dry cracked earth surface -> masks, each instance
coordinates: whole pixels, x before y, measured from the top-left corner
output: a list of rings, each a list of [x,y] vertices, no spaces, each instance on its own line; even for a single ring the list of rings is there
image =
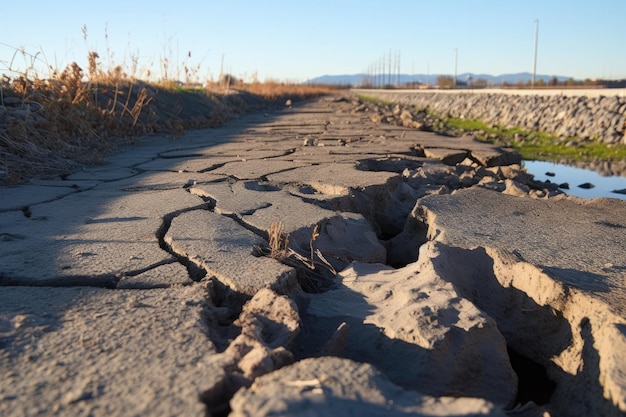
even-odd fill
[[[1,416],[310,416],[314,415],[527,416],[625,415],[626,409],[626,202],[612,199],[583,200],[557,193],[526,174],[516,153],[468,138],[445,137],[392,123],[374,123],[368,106],[351,97],[331,97],[271,113],[246,116],[220,128],[190,132],[176,140],[155,137],[111,157],[108,165],[88,168],[61,178],[0,189],[0,408]]]

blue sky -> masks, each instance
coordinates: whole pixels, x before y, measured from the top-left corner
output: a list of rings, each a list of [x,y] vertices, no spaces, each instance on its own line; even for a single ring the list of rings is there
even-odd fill
[[[626,78],[626,0],[528,0],[518,1],[496,0],[397,1],[365,0],[290,0],[120,1],[116,0],[80,2],[63,0],[19,2],[6,0],[2,4],[3,26],[0,41],[0,73],[10,66],[18,70],[30,64],[21,54],[13,55],[17,47],[38,56],[38,61],[60,69],[74,60],[86,68],[86,51],[97,50],[104,66],[123,65],[129,72],[133,61],[137,62],[136,75],[144,75],[148,69],[154,77],[163,77],[162,63],[168,59],[168,78],[183,78],[185,64],[203,79],[217,77],[223,64],[224,70],[242,78],[275,79],[286,81],[303,81],[317,76],[361,73],[385,55],[400,55],[402,73],[452,74],[458,49],[458,73],[469,72],[497,75],[505,73],[532,72],[535,29],[535,19],[539,20],[537,73],[585,78]],[[82,26],[87,26],[87,39],[83,38]]]

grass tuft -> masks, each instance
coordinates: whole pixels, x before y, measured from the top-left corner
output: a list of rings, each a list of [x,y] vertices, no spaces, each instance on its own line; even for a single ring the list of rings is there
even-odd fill
[[[290,253],[289,244],[289,237],[284,231],[284,223],[281,221],[274,221],[270,226],[268,231],[269,257],[282,261],[289,257]]]
[[[306,256],[301,254],[289,246],[289,236],[285,232],[283,221],[273,221],[268,230],[268,245],[265,247],[259,246],[255,247],[256,252],[260,254],[277,260],[296,269],[299,282],[303,289],[308,292],[320,292],[329,285],[333,277],[336,276],[337,272],[332,265],[324,256],[320,250],[314,247],[314,242],[319,236],[319,225],[315,225],[312,231],[309,243],[309,252]]]

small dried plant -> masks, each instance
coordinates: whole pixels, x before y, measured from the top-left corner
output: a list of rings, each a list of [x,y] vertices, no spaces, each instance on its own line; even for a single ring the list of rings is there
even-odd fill
[[[269,238],[268,236],[269,251],[268,256],[281,261],[289,257],[289,237],[284,231],[284,223],[281,221],[274,221],[270,226],[268,232]]]
[[[314,226],[309,243],[309,252],[306,257],[289,246],[289,236],[285,231],[285,227],[283,221],[274,221],[270,226],[268,230],[268,247],[256,247],[257,252],[261,254],[278,260],[287,265],[294,267],[298,273],[300,283],[305,290],[311,292],[317,292],[327,284],[330,278],[334,277],[337,273],[333,266],[324,256],[320,250],[314,247],[314,243],[319,236],[319,224]]]

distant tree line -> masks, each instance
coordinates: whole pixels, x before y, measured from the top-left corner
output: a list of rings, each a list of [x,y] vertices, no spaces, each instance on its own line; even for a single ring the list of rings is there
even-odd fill
[[[535,87],[570,87],[568,88],[583,87],[610,88],[626,88],[626,80],[611,80],[595,79],[575,80],[573,77],[565,80],[560,80],[555,76],[547,80],[540,78],[535,81]],[[484,88],[497,85],[490,84],[487,80],[482,78],[474,79],[461,80],[457,79],[456,86],[452,76],[446,75],[441,75],[437,77],[436,84],[438,88],[448,89],[457,87],[468,88]],[[533,85],[531,80],[525,81],[520,80],[516,83],[510,83],[504,82],[500,85],[503,87],[508,87],[527,88]]]
[[[490,82],[483,78],[474,79],[470,77],[466,79],[457,79],[455,84],[454,78],[449,75],[439,75],[436,79],[436,83],[434,87],[442,89],[463,88],[479,89],[491,87],[514,88],[528,88],[532,87],[532,80],[526,81],[520,79],[517,83],[505,82],[498,84]],[[626,88],[626,80],[614,80],[592,79],[577,80],[573,78],[561,80],[554,76],[547,80],[543,78],[536,79],[534,87],[543,88],[575,88],[580,87],[603,88]],[[385,89],[406,88],[431,88],[431,84],[426,84],[413,81],[407,82],[402,85],[383,84],[378,86],[372,83],[369,79],[365,79],[363,83],[358,86],[361,88],[381,88]]]
[[[572,78],[564,80],[560,80],[555,76],[547,80],[541,78],[536,80],[535,86],[540,87],[567,87],[571,88],[578,87],[613,88],[626,88],[626,80],[614,80],[592,79],[576,80]],[[503,87],[528,87],[532,85],[531,81],[524,82],[519,80],[517,84],[505,83],[502,84]]]

